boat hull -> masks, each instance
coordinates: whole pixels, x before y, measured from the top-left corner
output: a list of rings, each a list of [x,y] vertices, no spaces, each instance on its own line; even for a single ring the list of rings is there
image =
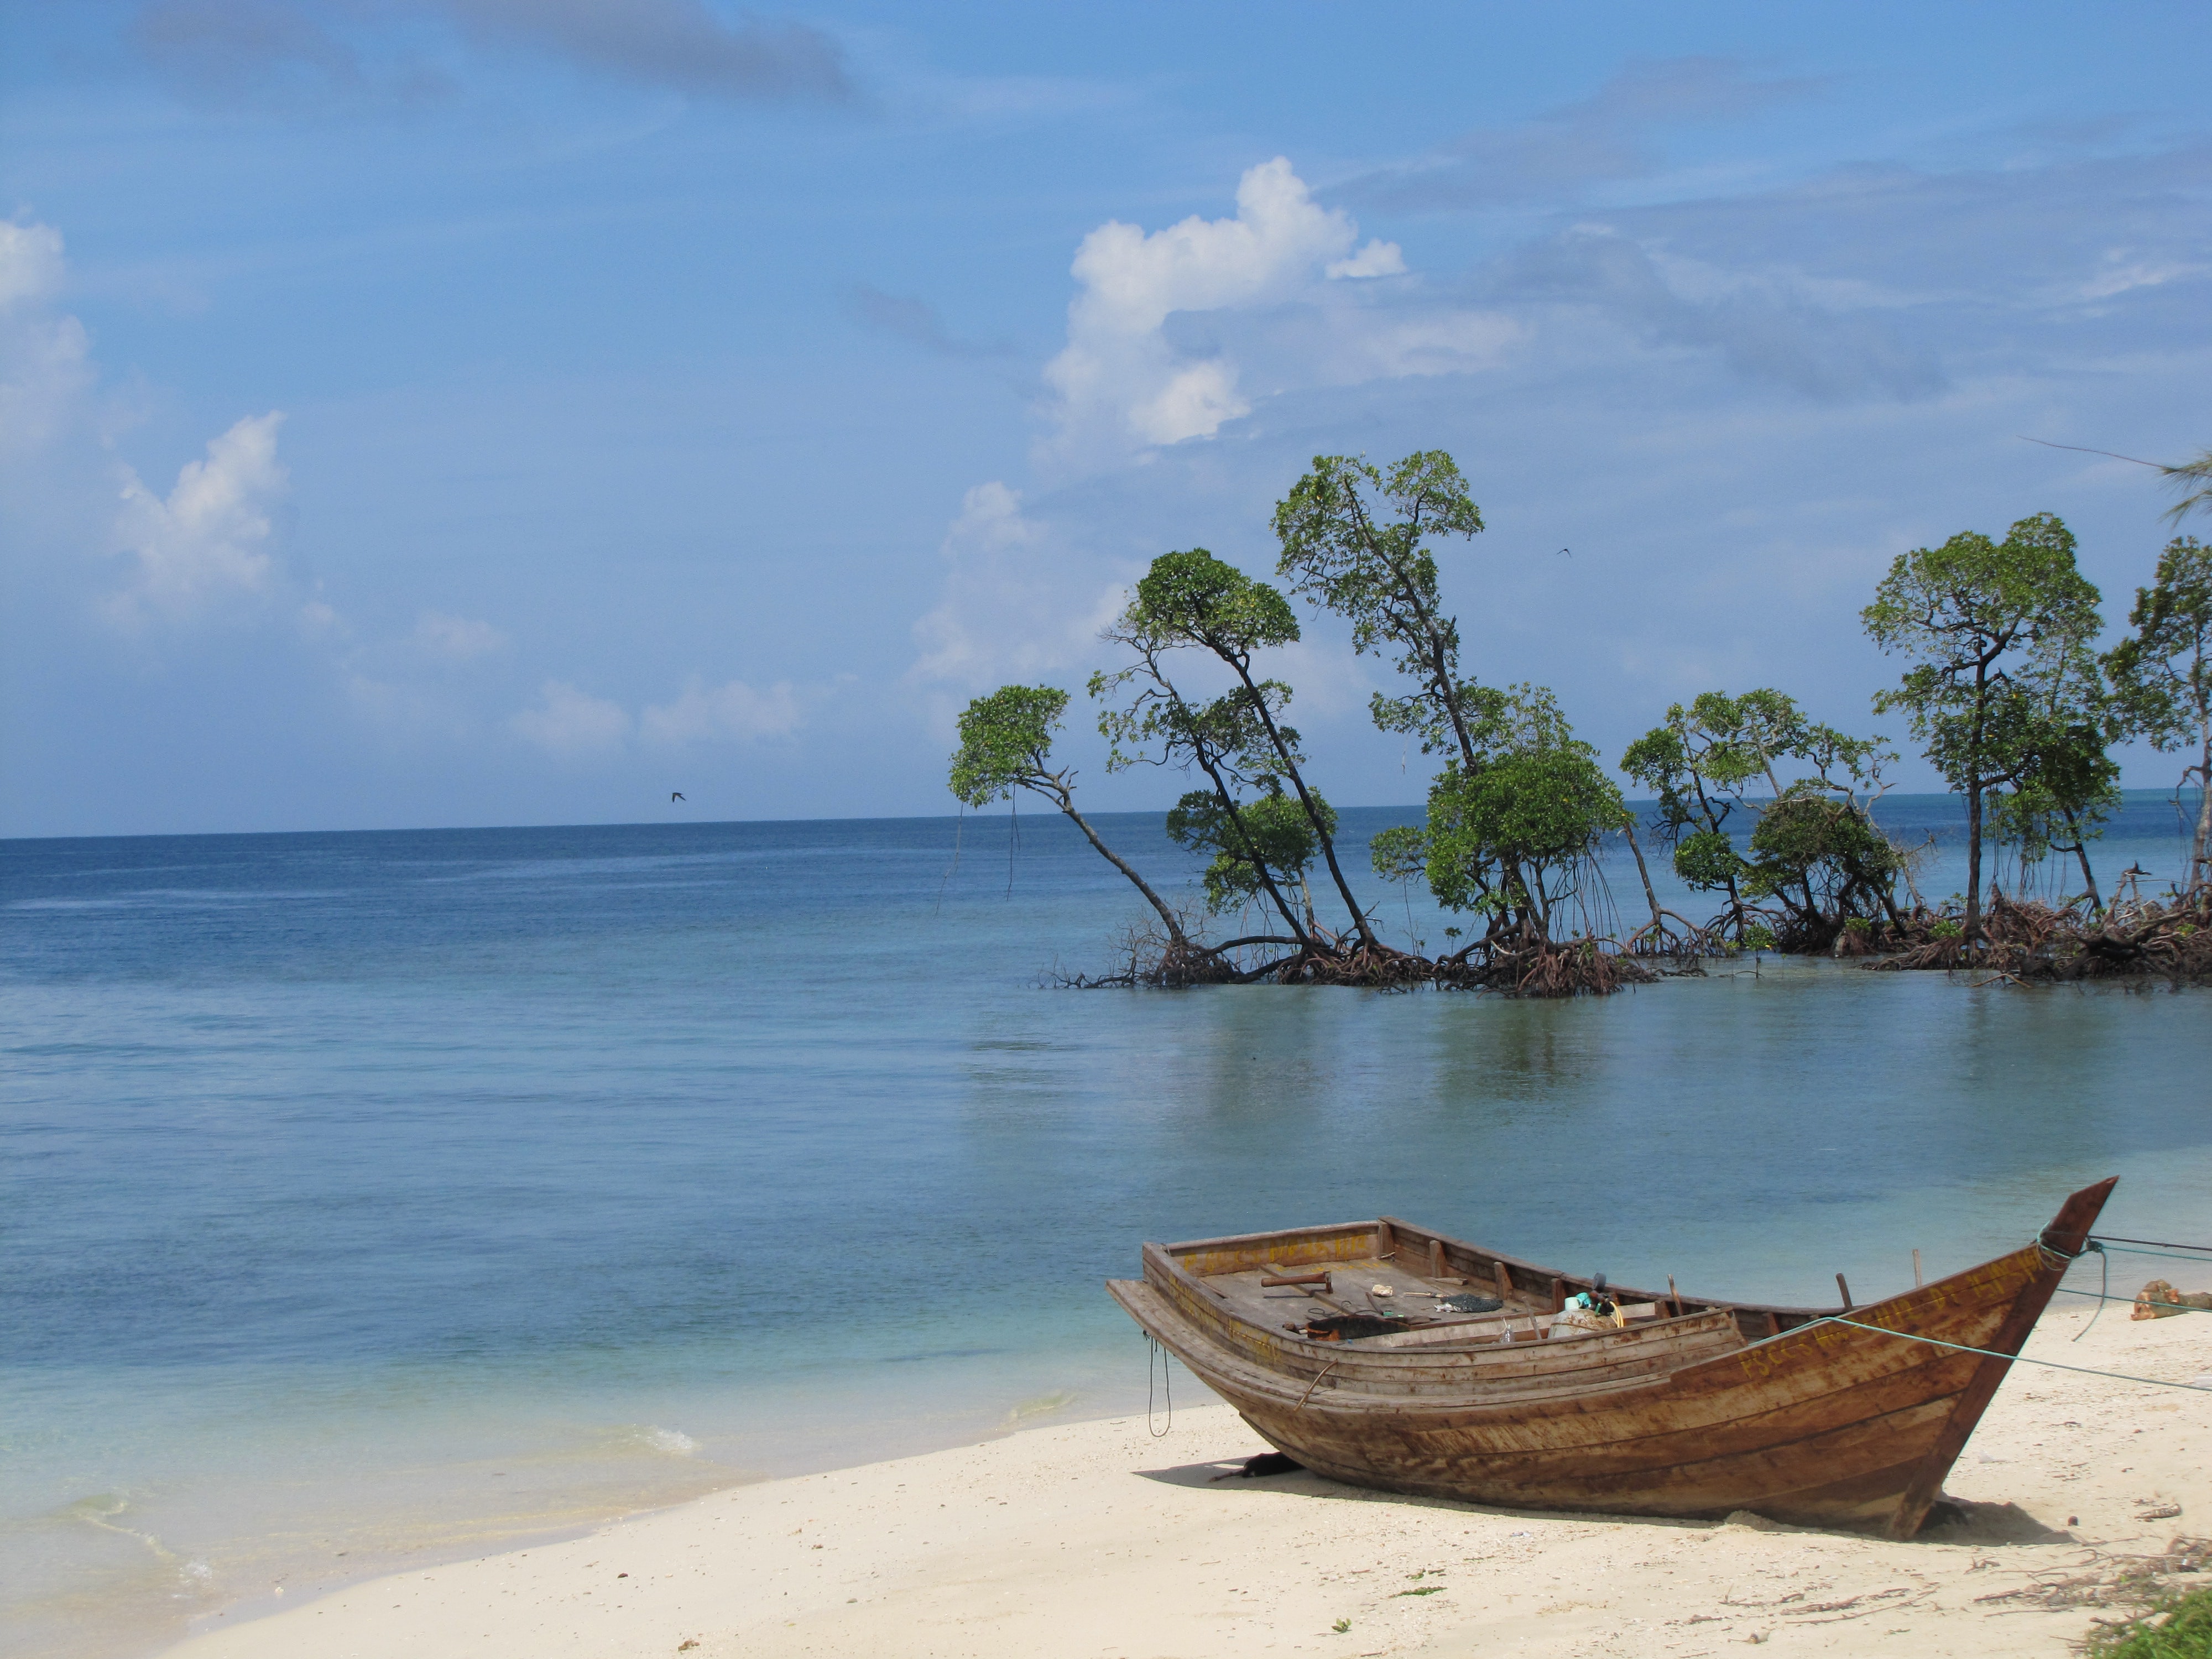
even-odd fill
[[[1455,1353],[1312,1342],[1265,1331],[1225,1310],[1164,1251],[1146,1250],[1146,1279],[1109,1284],[1121,1306],[1272,1443],[1313,1470],[1350,1484],[1510,1507],[1698,1517],[1747,1510],[1795,1523],[1882,1529],[1900,1537],[1917,1531],[1972,1427],[2084,1237],[2112,1183],[2077,1193],[2037,1242],[1961,1273],[1837,1316],[1812,1316],[1765,1340],[1743,1337],[1744,1306],[1579,1340],[1493,1345]]]

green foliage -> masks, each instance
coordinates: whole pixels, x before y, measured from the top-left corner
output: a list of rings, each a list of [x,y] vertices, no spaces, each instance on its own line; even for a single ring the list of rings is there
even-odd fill
[[[2075,568],[2075,538],[2057,516],[2043,513],[2015,522],[2002,544],[1972,531],[1896,557],[1861,619],[1880,648],[1915,659],[1896,687],[1876,696],[1876,709],[1905,709],[1929,761],[1968,803],[1969,832],[1966,932],[1978,933],[1984,810],[1988,792],[2009,786],[2039,789],[1998,826],[2011,834],[2070,811],[2077,820],[2095,805],[2094,769],[2067,752],[2082,740],[2067,729],[2105,726],[2100,676],[2090,646],[2102,629],[2099,592]]]
[[[2107,744],[2124,734],[2128,723],[2124,706],[2108,687],[2093,640],[2101,621],[2093,606],[2086,614],[2051,630],[2017,675],[2013,699],[2020,712],[2007,714],[2021,761],[2008,787],[1991,792],[1986,805],[1990,834],[2001,844],[2015,845],[2024,863],[2033,864],[2054,851],[2074,851],[2087,867],[2086,843],[2119,806],[2119,766],[2106,755]]]
[[[2212,719],[2212,550],[2188,537],[2173,539],[2160,556],[2152,587],[2138,588],[2129,621],[2135,633],[2122,641],[2106,658],[2106,668],[2131,727],[2162,752],[2201,743]]]
[[[1160,556],[1138,583],[1130,614],[1148,631],[1173,642],[1200,647],[1232,661],[1248,661],[1253,651],[1297,641],[1301,634],[1295,613],[1278,589],[1255,580],[1200,548]]]
[[[1894,848],[1857,803],[1798,789],[1768,805],[1761,813],[1749,841],[1754,858],[1745,871],[1744,890],[1753,898],[1781,897],[1793,903],[1802,895],[1802,910],[1864,926],[1890,891],[1899,864]]]
[[[2032,766],[2038,712],[2029,680],[2064,669],[2063,657],[2080,651],[2100,632],[2100,593],[2075,568],[2074,537],[2057,516],[2044,513],[2014,523],[2002,544],[1972,531],[1954,536],[1938,549],[1918,549],[1897,557],[1861,617],[1868,634],[1882,650],[1917,658],[1897,687],[1876,697],[1876,710],[1902,708],[1931,761],[1956,791],[1972,799],[1993,785],[2012,782]]]
[[[2087,720],[2062,725],[2052,720],[2027,737],[2030,762],[2014,788],[1990,792],[1985,806],[1990,836],[1997,842],[2016,846],[2023,864],[2036,864],[2054,851],[2079,852],[2086,838],[2097,835],[2120,803],[2119,766],[2106,756],[2105,731]]]
[[[2143,1615],[2118,1625],[2094,1628],[2083,1645],[2086,1659],[2212,1659],[2212,1586],[2166,1597]]]
[[[1735,850],[1732,838],[1723,830],[1701,828],[1681,836],[1675,845],[1674,865],[1678,876],[1694,890],[1714,890],[1731,888],[1751,867]]]
[[[1960,922],[1955,920],[1946,919],[1937,921],[1930,925],[1928,931],[1931,939],[1956,939],[1963,937],[1964,928]]]
[[[2152,587],[2138,589],[2130,621],[2133,631],[2105,659],[2122,724],[2162,751],[2192,750],[2180,780],[2185,789],[2193,779],[2198,791],[2198,811],[2192,846],[2191,885],[2212,879],[2212,551],[2191,537],[2171,542],[2160,556]]]
[[[1116,672],[1094,674],[1089,690],[1096,700],[1129,691],[1127,702],[1102,710],[1099,730],[1109,739],[1109,770],[1149,763],[1196,769],[1205,775],[1224,818],[1235,819],[1243,792],[1256,785],[1272,795],[1287,778],[1321,854],[1336,873],[1329,840],[1334,816],[1303,783],[1298,733],[1279,718],[1291,696],[1287,684],[1255,677],[1251,663],[1255,652],[1297,641],[1297,618],[1283,595],[1200,548],[1157,557],[1106,637],[1129,647],[1134,660]],[[1169,654],[1186,647],[1202,650],[1231,668],[1238,683],[1221,696],[1197,703],[1185,697],[1167,668]],[[1215,842],[1243,867],[1301,939],[1301,923],[1266,859],[1231,839]],[[1243,872],[1224,866],[1209,892],[1229,893]],[[1339,888],[1364,939],[1368,924],[1340,878]]]
[[[1468,728],[1478,763],[1471,769],[1452,759],[1431,786],[1427,825],[1419,840],[1430,889],[1443,908],[1492,914],[1532,902],[1540,915],[1571,890],[1577,866],[1594,852],[1601,836],[1627,822],[1627,811],[1616,787],[1605,775],[1590,745],[1576,738],[1548,690],[1524,685],[1510,691],[1481,691],[1480,718]],[[1389,842],[1387,855],[1402,860],[1416,844],[1408,836]]]
[[[1846,853],[1858,860],[1852,873],[1868,877],[1889,867],[1860,854],[1867,842],[1887,848],[1859,799],[1859,790],[1878,786],[1881,766],[1896,757],[1876,738],[1859,738],[1808,719],[1792,697],[1764,687],[1736,696],[1713,690],[1668,708],[1666,721],[1632,744],[1620,761],[1623,772],[1653,791],[1658,805],[1662,839],[1674,844],[1675,872],[1692,890],[1768,896],[1796,886],[1810,905],[1854,885],[1834,860]],[[1743,857],[1726,824],[1754,786],[1763,782],[1775,802],[1763,811],[1752,840],[1757,862]],[[1780,769],[1794,764],[1810,768],[1810,775],[1784,783]]]
[[[1112,851],[1073,804],[1073,771],[1052,769],[1050,750],[1068,702],[1067,694],[1052,688],[1010,685],[972,700],[958,719],[960,745],[951,758],[949,784],[953,793],[967,805],[979,808],[1011,797],[1016,789],[1027,789],[1048,799],[1074,823],[1092,846],[1135,887],[1158,915],[1168,935],[1179,951],[1188,943],[1179,917],[1131,865]]]
[[[1274,757],[1267,730],[1258,716],[1262,703],[1275,716],[1289,702],[1290,689],[1278,682],[1262,681],[1255,694],[1240,688],[1196,705],[1184,701],[1170,683],[1144,684],[1127,706],[1102,711],[1098,729],[1109,740],[1108,770],[1119,771],[1144,764],[1194,766],[1232,788],[1250,784],[1268,775]],[[1128,671],[1115,674],[1095,673],[1088,686],[1091,697],[1101,700],[1129,682]],[[1275,730],[1295,750],[1298,734],[1277,719]]]
[[[1224,695],[1195,703],[1183,696],[1165,668],[1164,654],[1185,647],[1203,649],[1248,672],[1253,651],[1297,640],[1298,623],[1282,595],[1200,549],[1164,555],[1155,560],[1106,638],[1128,646],[1136,659],[1118,672],[1094,673],[1087,687],[1091,698],[1102,701],[1133,685],[1134,692],[1122,707],[1102,711],[1099,731],[1109,740],[1109,770],[1119,771],[1138,764],[1194,765],[1229,792],[1279,771],[1279,739],[1296,757],[1297,733],[1276,718],[1291,700],[1291,688],[1279,681],[1249,678]]]
[[[1238,802],[1233,812],[1212,790],[1187,793],[1168,813],[1166,833],[1181,846],[1216,854],[1202,877],[1209,909],[1216,915],[1235,910],[1261,896],[1264,890],[1263,871],[1288,884],[1302,884],[1319,849],[1319,841],[1303,805],[1283,793],[1278,781],[1269,779],[1272,788],[1253,799]],[[1316,802],[1331,834],[1337,824],[1334,811],[1316,795]]]
[[[1370,861],[1377,875],[1394,883],[1413,880],[1425,875],[1429,854],[1427,830],[1422,826],[1393,826],[1376,833],[1370,841]],[[1447,933],[1455,934],[1457,930],[1447,929]]]
[[[1458,624],[1441,611],[1436,558],[1425,541],[1435,536],[1471,538],[1485,526],[1451,456],[1436,450],[1410,455],[1384,471],[1363,460],[1340,456],[1316,456],[1310,471],[1279,504],[1273,523],[1282,550],[1277,569],[1299,595],[1351,621],[1355,650],[1364,654],[1394,651],[1395,665],[1419,688],[1409,697],[1374,696],[1370,713],[1380,729],[1419,736],[1425,753],[1459,747],[1467,763],[1465,702],[1474,688],[1458,677]]]
[[[950,760],[951,791],[968,806],[979,808],[1010,797],[1017,787],[1035,787],[1052,774],[1049,761],[1054,734],[1060,728],[1069,695],[1052,688],[1007,685],[989,695],[973,699],[957,720],[960,745]]]

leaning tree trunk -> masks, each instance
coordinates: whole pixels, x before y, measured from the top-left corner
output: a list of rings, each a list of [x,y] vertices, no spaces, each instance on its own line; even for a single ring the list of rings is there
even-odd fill
[[[2093,907],[2093,915],[2101,916],[2105,908],[2086,849],[2086,838],[2074,813],[2069,811],[2064,814],[2075,837],[2072,850],[2076,856],[2087,888],[2087,894]]]
[[[1309,930],[1300,925],[1297,916],[1264,861],[1254,856],[1251,860],[1255,874],[1303,950],[1311,950],[1313,942]],[[1214,787],[1215,793],[1239,839],[1249,852],[1257,845],[1246,827],[1233,793],[1213,762],[1200,755],[1196,762]]]
[[[2200,808],[2195,831],[2188,886],[2192,894],[2212,884],[2212,861],[2208,861],[2208,843],[2212,842],[2212,728],[2208,728],[2197,769],[2200,788]]]
[[[1239,676],[1297,794],[1320,844],[1326,864],[1364,947],[1377,950],[1379,945],[1340,866],[1330,834],[1291,753],[1290,748],[1274,723],[1265,701],[1244,665],[1226,658]]]
[[[1655,938],[1662,938],[1664,932],[1662,909],[1657,901],[1644,856],[1642,852],[1632,822],[1623,825],[1623,831],[1633,854],[1651,915]]]
[[[1176,915],[1135,869],[1108,847],[1065,794],[1056,797],[1056,805],[1081,830],[1097,851],[1122,873],[1138,889],[1160,916],[1176,947],[1187,947],[1188,943]]]
[[[1980,896],[1983,811],[1982,781],[1978,775],[1970,777],[1967,805],[1969,823],[1968,861],[1969,865],[1962,948],[1970,952],[1980,933]]]

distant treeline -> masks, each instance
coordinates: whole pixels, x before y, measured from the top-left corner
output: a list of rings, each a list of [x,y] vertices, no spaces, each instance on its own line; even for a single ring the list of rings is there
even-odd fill
[[[1193,781],[1167,817],[1173,839],[1206,855],[1202,906],[1170,902],[1102,839],[1076,805],[1074,773],[1052,756],[1071,696],[1051,686],[1008,685],[969,702],[949,780],[962,802],[979,808],[1025,789],[1050,799],[1142,893],[1154,917],[1126,938],[1127,967],[1091,982],[1176,984],[1259,981],[1488,987],[1542,995],[1603,990],[1746,948],[1866,957],[1875,966],[1984,966],[2019,977],[2154,971],[2200,976],[2212,967],[2212,550],[2184,535],[2166,546],[2117,646],[2100,653],[2101,595],[2077,570],[2075,537],[2053,514],[2022,518],[2000,540],[1972,531],[1897,557],[1860,617],[1867,635],[1905,671],[1873,709],[1897,715],[1966,806],[1966,893],[1930,900],[1915,881],[1924,853],[1885,835],[1873,814],[1897,750],[1814,720],[1784,690],[1709,691],[1674,706],[1620,757],[1619,770],[1657,797],[1656,840],[1682,882],[1716,906],[1700,921],[1661,906],[1631,808],[1547,687],[1486,684],[1462,669],[1461,629],[1440,601],[1437,546],[1462,544],[1485,527],[1453,458],[1432,450],[1382,469],[1346,456],[1320,457],[1275,508],[1280,590],[1197,548],[1158,556],[1103,637],[1121,648],[1123,664],[1088,681],[1112,771],[1158,765]],[[1373,723],[1435,758],[1425,823],[1383,831],[1370,846],[1375,869],[1393,882],[1420,882],[1457,923],[1434,958],[1381,941],[1338,860],[1335,812],[1310,781],[1288,684],[1266,673],[1266,653],[1301,637],[1294,599],[1348,621],[1356,651],[1387,659],[1401,682],[1371,699]],[[2179,788],[2194,793],[2195,827],[2186,875],[2166,895],[2105,890],[2091,850],[2120,797],[2112,746],[2135,738],[2183,757]],[[1632,930],[1596,921],[1595,856],[1614,834],[1633,850],[1650,918]],[[2045,904],[1984,889],[1984,860],[2001,848],[2030,867],[2064,860],[2081,891]],[[1228,938],[1209,938],[1210,918],[1238,918]]]

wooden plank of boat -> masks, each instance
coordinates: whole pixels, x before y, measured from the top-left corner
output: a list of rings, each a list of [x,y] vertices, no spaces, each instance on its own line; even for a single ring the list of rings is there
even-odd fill
[[[1849,1326],[1819,1310],[1680,1297],[1685,1314],[1609,1332],[1519,1343],[1441,1328],[1432,1346],[1397,1334],[1331,1343],[1310,1340],[1250,1316],[1252,1300],[1204,1281],[1324,1260],[1344,1263],[1339,1289],[1397,1267],[1433,1279],[1438,1263],[1511,1292],[1504,1322],[1546,1318],[1561,1285],[1585,1281],[1431,1233],[1398,1219],[1145,1249],[1146,1279],[1109,1283],[1121,1305],[1273,1443],[1318,1472],[1351,1483],[1510,1506],[1705,1516],[1744,1508],[1801,1523],[1874,1526],[1911,1537],[2115,1183],[2109,1180],[2073,1194],[2033,1244],[1850,1314]]]

